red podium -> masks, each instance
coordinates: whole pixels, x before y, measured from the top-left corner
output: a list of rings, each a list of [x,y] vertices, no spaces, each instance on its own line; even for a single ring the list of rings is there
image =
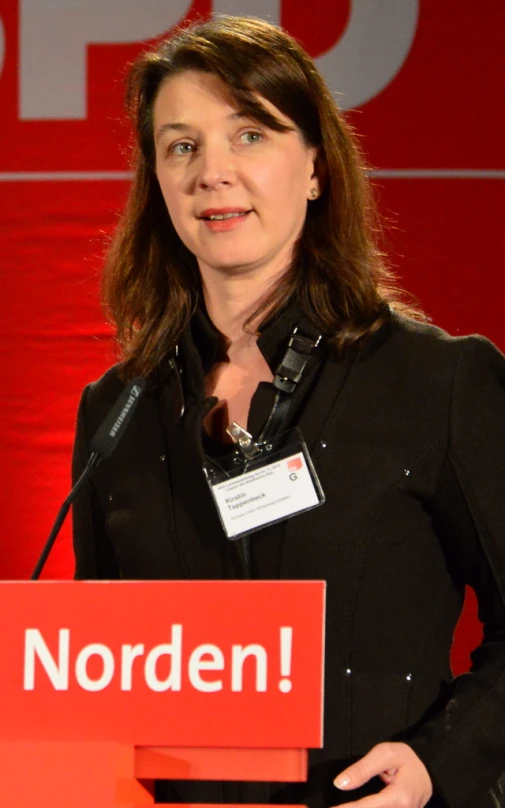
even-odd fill
[[[322,715],[325,582],[258,581],[194,582],[120,582],[8,582],[0,584],[2,662],[0,669],[0,801],[11,808],[140,808],[153,804],[153,779],[235,780],[295,782],[307,779],[307,749],[322,746]]]

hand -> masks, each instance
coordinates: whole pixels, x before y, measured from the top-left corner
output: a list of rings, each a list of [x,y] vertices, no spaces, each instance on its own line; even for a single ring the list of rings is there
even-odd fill
[[[363,785],[375,776],[379,776],[387,786],[377,794],[339,806],[339,808],[407,808],[424,808],[433,793],[432,781],[426,767],[415,753],[407,744],[389,742],[376,745],[368,754],[342,772],[333,783],[341,790],[351,790]]]

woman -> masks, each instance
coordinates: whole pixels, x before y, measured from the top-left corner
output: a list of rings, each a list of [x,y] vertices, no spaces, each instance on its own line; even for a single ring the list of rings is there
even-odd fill
[[[260,20],[225,17],[184,30],[135,62],[129,78],[128,101],[138,137],[134,179],[126,211],[111,246],[105,272],[105,297],[122,349],[122,362],[85,390],[80,407],[73,470],[78,476],[88,457],[87,443],[128,378],[142,373],[151,385],[116,453],[96,471],[94,481],[75,506],[74,525],[77,578],[324,578],[328,581],[325,746],[312,754],[309,781],[302,786],[243,786],[239,792],[209,783],[202,793],[178,791],[181,800],[301,802],[316,806],[353,803],[366,807],[444,805],[456,808],[497,805],[495,784],[505,767],[505,609],[504,605],[505,521],[502,488],[505,478],[504,359],[483,337],[455,339],[402,309],[375,243],[371,201],[356,146],[315,66],[298,44],[281,30]],[[234,422],[256,440],[299,426],[325,493],[324,505],[267,526],[238,541],[228,541],[202,469],[233,450],[227,429]],[[452,679],[448,655],[467,583],[476,588],[485,632],[471,674]]]

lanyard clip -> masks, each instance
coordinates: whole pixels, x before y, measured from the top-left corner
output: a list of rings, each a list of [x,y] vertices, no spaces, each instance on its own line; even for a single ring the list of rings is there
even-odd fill
[[[320,343],[322,336],[320,333],[315,340],[298,333],[298,325],[293,330],[290,339],[287,350],[281,363],[277,369],[273,382],[276,389],[286,393],[292,393],[301,379],[310,356]]]
[[[238,447],[246,459],[251,459],[261,453],[261,449],[256,444],[253,439],[253,436],[249,433],[236,422],[232,422],[231,426],[226,429],[227,433]]]

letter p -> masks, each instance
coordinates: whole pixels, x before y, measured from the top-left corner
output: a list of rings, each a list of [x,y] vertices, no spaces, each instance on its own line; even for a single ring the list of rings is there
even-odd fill
[[[166,31],[183,19],[192,3],[188,0],[94,0],[80,2],[74,0],[20,0],[20,118],[24,120],[47,119],[85,119],[87,114],[87,80],[86,59],[88,43],[122,43],[140,41],[152,38]]]

